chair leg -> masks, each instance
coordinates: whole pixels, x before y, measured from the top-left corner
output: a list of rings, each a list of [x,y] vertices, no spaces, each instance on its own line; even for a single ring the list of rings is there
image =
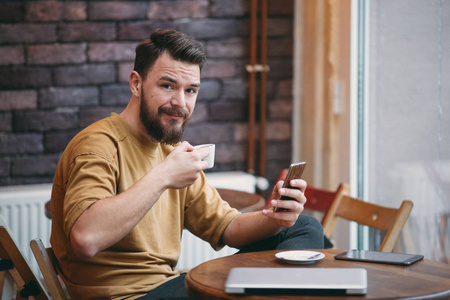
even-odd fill
[[[2,299],[3,291],[6,286],[5,282],[6,278],[5,277],[5,273],[4,271],[0,271],[0,299]]]
[[[15,286],[14,281],[10,274],[6,271],[0,271],[0,299],[3,300],[9,300],[15,298],[12,296],[16,293],[14,288]]]
[[[34,297],[25,298],[20,295],[20,291],[17,291],[16,298],[14,299],[19,300],[25,300],[34,299]]]

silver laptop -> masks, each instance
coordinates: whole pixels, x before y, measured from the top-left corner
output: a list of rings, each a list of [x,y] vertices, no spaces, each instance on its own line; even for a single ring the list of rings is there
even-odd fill
[[[261,267],[257,268],[232,268],[225,284],[225,293],[242,294],[246,293],[253,294],[326,294],[330,295],[339,294],[367,294],[367,270],[360,268],[306,268],[302,267],[294,268],[272,268]]]

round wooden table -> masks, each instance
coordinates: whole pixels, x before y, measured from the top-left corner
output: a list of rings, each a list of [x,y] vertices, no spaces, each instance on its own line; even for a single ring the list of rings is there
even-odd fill
[[[368,293],[363,296],[354,295],[344,296],[315,296],[311,295],[299,296],[290,296],[284,295],[276,296],[276,299],[385,299],[450,299],[450,265],[425,259],[410,266],[400,266],[383,264],[335,260],[334,256],[344,250],[331,249],[319,250],[325,254],[325,258],[312,265],[293,265],[282,263],[274,256],[277,250],[238,254],[212,260],[204,263],[192,269],[186,276],[186,286],[188,294],[195,299],[274,299],[274,296],[252,295],[236,295],[224,293],[224,285],[230,270],[235,267],[272,267],[305,268],[366,268],[368,276]]]

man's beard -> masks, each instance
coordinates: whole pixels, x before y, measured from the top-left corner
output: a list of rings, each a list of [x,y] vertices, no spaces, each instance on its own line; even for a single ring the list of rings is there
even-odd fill
[[[141,121],[146,129],[148,134],[153,137],[157,141],[165,144],[174,145],[180,142],[185,128],[190,119],[190,115],[186,109],[179,109],[163,107],[159,107],[157,115],[152,115],[147,104],[148,102],[142,90],[141,92],[140,115]],[[161,116],[164,114],[172,115],[185,118],[181,126],[176,125],[179,121],[174,119],[169,121],[169,125],[165,127],[161,121]]]

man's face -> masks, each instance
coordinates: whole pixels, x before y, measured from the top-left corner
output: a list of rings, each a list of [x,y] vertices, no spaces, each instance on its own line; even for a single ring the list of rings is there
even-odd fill
[[[142,84],[140,95],[140,119],[149,134],[157,141],[168,144],[175,144],[180,141],[185,127],[189,120],[193,111],[200,86],[200,70],[198,65],[177,61],[170,57],[168,54],[164,53],[158,58]]]

